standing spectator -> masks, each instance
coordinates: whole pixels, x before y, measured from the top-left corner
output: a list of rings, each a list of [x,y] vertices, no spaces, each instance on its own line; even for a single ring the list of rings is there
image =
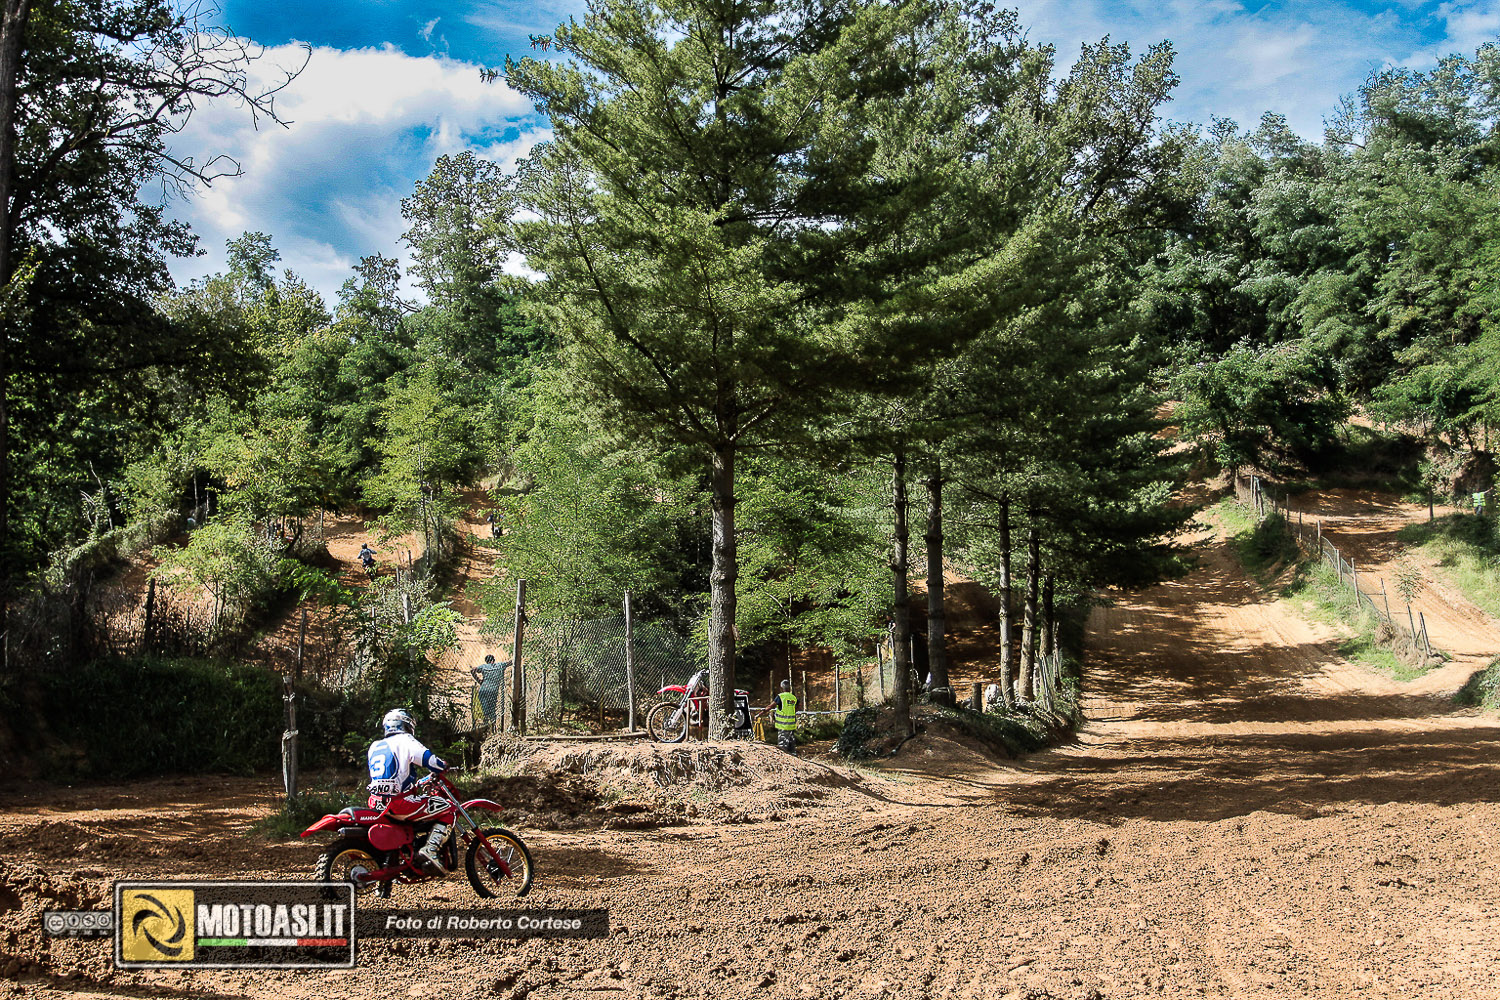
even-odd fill
[[[474,710],[476,725],[484,725],[496,721],[496,709],[506,670],[510,665],[510,661],[497,662],[494,654],[487,654],[482,664],[472,669],[471,674],[476,683]]]
[[[796,756],[796,743],[795,739],[797,698],[792,693],[792,682],[788,679],[780,681],[780,692],[775,695],[771,704],[759,714],[762,718],[769,713],[777,730],[778,747],[786,752]]]

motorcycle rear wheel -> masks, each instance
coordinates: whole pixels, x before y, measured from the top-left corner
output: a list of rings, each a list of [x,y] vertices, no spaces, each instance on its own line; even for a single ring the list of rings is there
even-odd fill
[[[516,834],[503,828],[483,828],[483,835],[509,869],[508,875],[485,852],[477,836],[470,841],[466,852],[465,863],[467,875],[477,895],[483,898],[521,898],[530,891],[535,873],[533,862],[528,849]]]
[[[325,882],[354,882],[356,895],[365,895],[376,893],[383,897],[389,896],[391,883],[361,882],[356,880],[356,876],[362,872],[368,873],[382,867],[372,846],[367,839],[360,837],[347,837],[336,841],[328,846],[318,860],[315,870],[315,880]]]
[[[672,722],[673,715],[677,712],[679,706],[665,702],[653,707],[648,713],[646,719],[646,728],[649,738],[663,743],[679,743],[686,739],[688,728],[688,714],[685,709],[674,726]]]

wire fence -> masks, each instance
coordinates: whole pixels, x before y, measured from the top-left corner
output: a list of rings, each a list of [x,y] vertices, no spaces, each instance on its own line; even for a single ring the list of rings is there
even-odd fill
[[[1253,511],[1260,522],[1274,513],[1282,518],[1287,531],[1304,553],[1316,556],[1336,572],[1339,581],[1351,594],[1359,608],[1370,613],[1409,643],[1412,650],[1430,658],[1434,655],[1424,615],[1404,600],[1405,617],[1392,613],[1390,595],[1384,579],[1367,572],[1362,575],[1354,561],[1348,558],[1324,535],[1322,521],[1292,508],[1287,496],[1278,496],[1259,476],[1236,476],[1234,487],[1237,500]]]
[[[587,728],[595,730],[642,728],[646,711],[659,699],[660,689],[685,682],[704,665],[679,624],[664,618],[634,619],[622,614],[590,619],[523,616],[519,685],[513,660],[499,658],[486,664],[473,648],[448,653],[439,664],[455,670],[463,661],[472,664],[467,709],[472,730],[511,729],[519,721],[525,728]],[[515,650],[514,631],[486,646]]]

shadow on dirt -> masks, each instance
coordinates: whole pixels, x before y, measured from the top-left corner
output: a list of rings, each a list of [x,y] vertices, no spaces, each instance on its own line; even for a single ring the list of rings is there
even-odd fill
[[[1088,819],[1116,824],[1130,819],[1212,821],[1263,810],[1309,818],[1361,804],[1406,803],[1446,806],[1500,801],[1500,726],[1403,733],[1364,728],[1319,734],[1299,734],[1291,741],[1276,733],[1131,740],[1108,754],[1048,755],[1029,770],[1044,777],[1036,783],[1002,789],[998,796],[1015,814]]]

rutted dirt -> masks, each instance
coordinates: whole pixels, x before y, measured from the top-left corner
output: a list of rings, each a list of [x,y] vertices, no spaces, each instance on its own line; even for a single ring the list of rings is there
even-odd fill
[[[139,973],[110,970],[102,945],[39,938],[34,917],[40,899],[100,899],[113,876],[278,877],[310,870],[316,846],[243,836],[251,820],[274,807],[268,780],[185,779],[107,789],[21,789],[0,824],[0,972],[25,962],[0,988],[21,996],[443,996],[515,998],[965,997],[1480,998],[1500,996],[1494,941],[1500,907],[1493,885],[1496,829],[1500,829],[1500,720],[1452,711],[1441,679],[1402,685],[1339,660],[1331,628],[1309,624],[1247,582],[1219,544],[1206,544],[1202,566],[1186,579],[1121,597],[1092,621],[1087,724],[1074,744],[1015,763],[997,763],[965,741],[929,734],[912,741],[883,769],[849,769],[743,744],[734,756],[663,765],[639,759],[660,749],[596,749],[571,759],[576,778],[615,772],[710,806],[727,795],[822,790],[796,808],[748,812],[748,822],[725,823],[710,807],[670,828],[546,830],[519,823],[541,869],[528,906],[608,906],[613,934],[605,940],[502,942],[365,941],[358,969],[348,973],[241,972]],[[470,905],[464,881],[398,891],[396,905]],[[548,750],[553,774],[576,748]]]

